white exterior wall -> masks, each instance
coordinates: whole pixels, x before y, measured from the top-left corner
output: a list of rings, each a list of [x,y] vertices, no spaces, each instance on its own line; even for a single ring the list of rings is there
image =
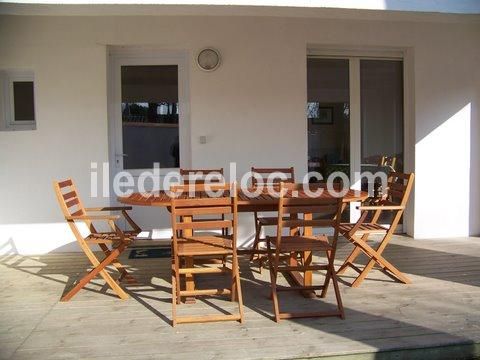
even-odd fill
[[[309,43],[317,46],[392,47],[407,49],[412,102],[412,109],[405,109],[412,122],[406,130],[406,136],[410,135],[411,147],[406,150],[407,170],[415,170],[417,176],[408,219],[408,232],[416,238],[465,236],[480,233],[479,199],[480,169],[476,155],[479,149],[480,59],[480,23],[380,21],[252,17],[172,17],[144,16],[94,17],[2,16],[0,20],[0,69],[30,68],[35,71],[37,131],[0,132],[0,252],[36,253],[74,248],[73,239],[64,223],[52,189],[51,180],[73,176],[88,207],[108,203],[106,199],[89,199],[90,183],[90,161],[108,162],[107,77],[108,45],[137,45],[173,50],[186,50],[190,52],[189,77],[192,167],[228,167],[229,161],[237,161],[239,173],[253,166],[277,166],[294,165],[298,174],[306,172],[307,150],[307,135],[304,111],[306,100],[306,50]],[[213,46],[221,51],[223,63],[217,71],[210,73],[201,72],[192,60],[196,51],[206,46]],[[245,238],[252,234],[252,224],[245,221],[240,233]],[[199,135],[207,135],[207,144],[198,144]],[[159,225],[169,226],[164,213]],[[439,177],[445,169],[446,177]]]

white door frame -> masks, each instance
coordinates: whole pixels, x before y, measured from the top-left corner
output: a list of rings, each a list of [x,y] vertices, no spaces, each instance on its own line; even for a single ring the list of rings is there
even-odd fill
[[[361,112],[360,89],[360,60],[364,59],[389,60],[403,60],[403,66],[404,130],[404,171],[413,172],[415,168],[414,159],[415,146],[414,115],[413,54],[411,49],[403,48],[361,47],[356,46],[346,47],[308,45],[307,56],[311,57],[344,59],[349,60],[350,114],[350,175],[353,189],[360,189],[361,183],[354,178],[355,172],[361,173]],[[413,191],[403,218],[403,224],[398,226],[397,231],[406,231],[409,235],[413,235],[414,229],[414,221],[413,210],[414,196]],[[357,203],[352,203],[350,211],[350,222],[356,222],[360,215],[356,207]]]
[[[121,65],[177,65],[178,67],[179,132],[180,164],[181,167],[190,167],[191,163],[190,109],[188,79],[188,52],[179,50],[162,50],[139,47],[110,47],[108,54],[108,113],[109,135],[109,159],[110,177],[112,180],[116,173],[123,170],[122,152],[123,154],[122,133],[121,100]],[[149,169],[136,169],[134,170],[125,170],[132,174],[134,177],[138,177],[141,172]],[[178,171],[178,168],[162,168],[159,173],[163,176],[170,171]]]

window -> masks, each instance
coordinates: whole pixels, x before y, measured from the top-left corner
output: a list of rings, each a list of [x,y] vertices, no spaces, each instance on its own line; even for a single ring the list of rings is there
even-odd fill
[[[0,71],[0,103],[2,111],[0,115],[1,121],[0,130],[32,130],[36,129],[35,101],[34,88],[34,79],[33,72],[29,71]]]

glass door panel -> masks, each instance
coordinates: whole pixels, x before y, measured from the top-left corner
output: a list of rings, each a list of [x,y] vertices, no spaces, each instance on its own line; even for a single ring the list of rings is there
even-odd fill
[[[403,146],[404,142],[403,119],[403,62],[390,60],[360,60],[360,69],[361,89],[360,93],[361,101],[361,130],[362,166],[364,171],[369,169],[376,170],[375,166],[381,166],[381,171],[403,171]]]
[[[404,172],[404,135],[403,100],[403,62],[391,60],[360,60],[360,74],[361,124],[361,144],[362,172],[369,171],[373,173],[382,172],[388,175],[392,171]],[[392,212],[383,212],[379,222],[387,223],[391,221]],[[376,184],[372,184],[371,188],[376,188],[377,193],[383,190]],[[368,189],[368,183],[364,180],[361,185],[364,190]]]
[[[178,65],[129,65],[121,67],[121,103],[122,123],[123,169],[148,169],[153,167],[154,163],[159,163],[161,168],[179,168],[179,123],[178,100]]]
[[[349,82],[349,59],[333,59],[307,58],[307,111],[308,133],[308,171],[320,173],[325,181],[332,172],[339,171],[350,177],[350,105]],[[315,177],[311,177],[310,181],[314,182],[321,180]]]

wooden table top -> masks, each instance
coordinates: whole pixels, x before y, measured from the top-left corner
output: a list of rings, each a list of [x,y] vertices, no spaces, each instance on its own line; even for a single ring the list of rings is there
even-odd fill
[[[166,207],[170,206],[171,198],[165,191],[153,191],[155,192],[143,193],[134,193],[128,196],[118,197],[118,201],[124,204],[138,206],[147,206]],[[269,194],[266,190],[258,196],[252,197],[249,196],[244,192],[240,190],[238,197],[238,207],[271,206],[278,205],[278,198]],[[363,201],[368,198],[368,192],[349,190],[348,191],[343,198],[343,202],[348,202]],[[334,196],[325,189],[320,196],[322,198],[326,198]],[[307,197],[304,191],[298,191],[298,197]],[[314,191],[320,187],[318,186],[310,186],[310,190]],[[249,190],[253,192],[253,188]]]

